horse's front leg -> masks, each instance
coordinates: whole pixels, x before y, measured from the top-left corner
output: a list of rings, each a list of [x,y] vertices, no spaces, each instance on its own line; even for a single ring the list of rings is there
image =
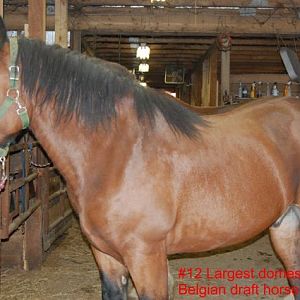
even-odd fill
[[[112,257],[108,255],[103,253],[92,246],[91,246],[96,262],[99,268],[101,282],[102,296],[102,300],[127,300],[128,275],[129,277],[128,271],[125,266],[120,263]]]
[[[127,253],[123,257],[124,260],[132,278],[140,300],[168,300],[168,266],[164,242],[152,244],[138,243],[139,242],[131,244],[134,245],[131,249],[128,249]]]

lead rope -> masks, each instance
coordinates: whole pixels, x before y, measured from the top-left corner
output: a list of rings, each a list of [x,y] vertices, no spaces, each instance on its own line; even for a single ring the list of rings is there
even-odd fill
[[[37,168],[45,168],[53,164],[51,163],[53,162],[49,162],[44,164],[39,164],[33,161],[32,153],[33,147],[32,143],[29,143],[28,146],[29,157],[30,161],[30,165]]]

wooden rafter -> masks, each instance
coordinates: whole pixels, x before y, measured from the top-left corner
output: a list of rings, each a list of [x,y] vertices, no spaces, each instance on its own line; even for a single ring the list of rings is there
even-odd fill
[[[295,34],[299,35],[300,29],[300,20],[295,12],[288,10],[284,13],[271,12],[266,10],[261,11],[254,17],[246,17],[240,16],[236,10],[220,11],[205,9],[196,12],[192,9],[154,9],[140,8],[136,9],[132,8],[101,8],[96,11],[92,9],[89,13],[77,15],[70,15],[69,26],[70,30],[84,30],[97,31],[103,33],[134,34],[154,34],[171,34],[178,35],[183,34],[209,35],[227,31],[233,34],[254,35],[271,35],[282,34],[290,35]],[[6,22],[8,27],[12,29],[22,29],[26,16],[26,10],[20,14],[19,10],[6,14]],[[47,21],[47,27],[52,30],[54,26],[54,17],[48,16]]]
[[[235,1],[219,0],[168,0],[164,3],[153,3],[149,0],[90,0],[80,1],[74,0],[69,3],[85,6],[92,5],[94,6],[99,5],[115,5],[132,6],[136,5],[147,6],[151,6],[156,5],[170,7],[182,6],[199,7],[266,7],[270,8],[283,7],[300,7],[299,1],[281,0],[277,1],[273,0],[266,1],[263,6],[257,4],[250,0],[239,0]]]
[[[103,5],[110,6],[108,5],[136,6],[138,5],[143,6],[147,6],[164,5],[168,7],[185,6],[198,7],[252,7],[256,8],[258,7],[271,8],[290,7],[288,8],[300,7],[299,1],[281,0],[278,1],[276,0],[261,1],[262,5],[258,2],[254,2],[250,0],[239,0],[235,1],[219,0],[168,0],[163,4],[154,4],[149,0],[81,0],[70,0],[70,5],[74,5],[82,7],[87,6],[99,6]],[[4,1],[6,5],[13,5],[22,6],[27,5],[28,1],[26,0],[10,0],[8,1]],[[48,4],[53,4],[53,1],[47,1]]]

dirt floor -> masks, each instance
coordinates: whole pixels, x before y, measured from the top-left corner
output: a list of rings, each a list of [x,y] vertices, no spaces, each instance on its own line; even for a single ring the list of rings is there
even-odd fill
[[[264,236],[255,242],[238,250],[202,256],[196,255],[173,257],[170,261],[171,272],[175,280],[174,299],[204,299],[208,300],[221,299],[235,299],[239,300],[248,299],[293,299],[293,297],[286,296],[286,292],[280,293],[280,287],[288,287],[287,279],[276,279],[263,277],[274,277],[275,273],[281,270],[282,266],[274,254],[269,242],[268,236]],[[99,299],[100,291],[100,286],[97,269],[89,248],[83,239],[76,221],[69,230],[49,252],[40,270],[28,272],[13,270],[1,270],[0,293],[0,299],[28,299],[32,300],[39,299],[45,300],[49,299],[78,300]],[[249,277],[242,279],[237,277]]]

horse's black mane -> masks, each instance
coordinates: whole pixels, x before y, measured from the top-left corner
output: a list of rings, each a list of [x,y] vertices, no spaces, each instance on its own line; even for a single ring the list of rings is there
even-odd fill
[[[116,116],[115,104],[128,96],[134,98],[135,109],[139,120],[147,120],[154,126],[157,112],[161,113],[171,128],[175,131],[190,137],[197,135],[196,124],[204,123],[202,119],[197,115],[171,100],[170,96],[150,88],[143,88],[124,67],[98,59],[91,59],[72,51],[56,46],[48,46],[37,40],[19,39],[19,45],[18,62],[21,66],[21,76],[23,87],[30,97],[37,96],[37,103],[41,108],[54,98],[58,121],[70,117],[75,113],[80,120],[92,127],[110,120]]]

